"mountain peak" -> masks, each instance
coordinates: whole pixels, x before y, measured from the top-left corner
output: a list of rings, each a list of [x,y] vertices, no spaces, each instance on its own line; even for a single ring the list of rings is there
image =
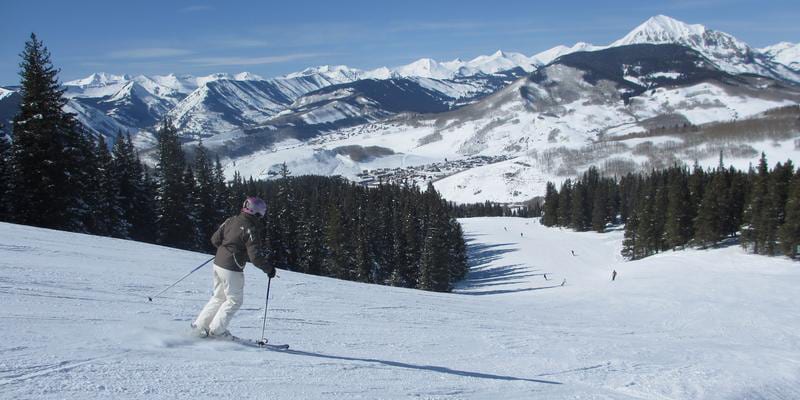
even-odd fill
[[[103,72],[94,73],[85,78],[66,82],[65,85],[86,87],[91,86],[102,86],[106,85],[131,80],[130,76],[126,75],[116,75]]]
[[[698,24],[688,24],[665,15],[658,15],[648,19],[621,39],[613,43],[612,46],[620,46],[633,44],[648,43],[656,44],[663,43],[679,43],[683,44],[692,38],[700,37],[701,38],[706,34],[707,30],[705,26]]]

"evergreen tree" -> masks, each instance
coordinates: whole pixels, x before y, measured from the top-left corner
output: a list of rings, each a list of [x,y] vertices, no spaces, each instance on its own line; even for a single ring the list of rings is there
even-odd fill
[[[639,219],[638,214],[635,208],[632,208],[628,216],[625,226],[623,245],[621,253],[626,259],[635,260],[640,258],[644,255],[641,250],[642,244],[640,243],[639,232]]]
[[[593,230],[602,234],[605,230],[605,226],[609,219],[608,217],[609,209],[608,186],[605,182],[599,185],[595,190],[593,204],[591,225]]]
[[[9,139],[3,129],[3,125],[0,123],[0,221],[12,221],[12,198],[11,186],[12,173],[12,159],[11,144]]]
[[[91,167],[86,157],[92,153],[91,144],[73,115],[62,111],[67,100],[63,95],[65,91],[58,82],[58,70],[52,66],[49,52],[35,34],[31,34],[22,53],[20,92],[22,99],[19,112],[13,121],[13,142],[12,146],[13,172],[12,189],[13,211],[16,222],[36,226],[82,232],[86,230],[84,222],[90,210],[82,197],[85,193]]]
[[[571,209],[572,213],[571,222],[571,227],[577,231],[586,231],[590,227],[591,221],[589,207],[589,200],[586,186],[580,179],[573,184],[571,198],[572,202]]]
[[[130,227],[121,204],[119,175],[110,151],[104,137],[100,136],[97,142],[94,160],[97,169],[94,175],[94,200],[92,204],[93,211],[92,216],[93,226],[92,233],[104,236],[110,236],[120,238],[127,238]]]
[[[188,237],[193,231],[189,210],[189,203],[190,194],[184,181],[184,174],[186,170],[185,157],[178,138],[177,132],[170,120],[164,120],[158,133],[156,177],[158,192],[158,213],[157,217],[158,233],[158,243],[169,246],[181,248],[190,248],[195,237]]]
[[[692,230],[693,222],[691,218],[691,199],[688,187],[687,172],[678,168],[673,168],[671,172],[671,181],[668,196],[668,203],[666,211],[665,236],[665,240],[668,247],[673,249],[684,246],[688,243],[693,234]]]
[[[114,172],[117,189],[117,193],[118,205],[121,209],[122,217],[126,224],[126,229],[120,233],[122,238],[134,238],[132,233],[136,228],[134,227],[135,223],[136,214],[142,212],[136,198],[142,189],[140,185],[141,175],[141,167],[129,134],[123,134],[119,132],[111,152],[112,156],[112,168]]]
[[[215,213],[214,221],[221,221],[232,213],[231,198],[223,170],[218,154],[215,159],[213,174],[213,189]]]
[[[791,181],[785,209],[785,219],[779,230],[779,238],[782,252],[786,255],[796,259],[798,252],[798,246],[800,246],[800,169],[794,175]]]
[[[573,207],[572,194],[572,184],[570,179],[567,179],[562,185],[559,192],[558,224],[559,226],[568,227],[572,226]]]
[[[767,195],[769,175],[765,154],[763,152],[756,172],[752,177],[752,189],[750,193],[750,198],[745,209],[745,224],[742,228],[742,245],[751,248],[755,254],[764,254],[765,233],[768,224],[766,220],[768,213],[765,209],[768,203]]]
[[[215,173],[206,149],[203,145],[201,140],[197,145],[194,162],[195,181],[194,190],[192,194],[193,200],[193,206],[196,216],[196,228],[198,232],[198,241],[199,249],[209,252],[215,251],[210,239],[222,221],[219,208],[218,200],[215,192],[217,185],[215,181]]]
[[[158,231],[157,227],[158,213],[158,205],[157,200],[158,192],[158,188],[156,183],[152,177],[148,168],[140,162],[138,156],[134,165],[134,171],[133,175],[135,188],[133,193],[132,206],[127,217],[131,224],[130,237],[135,240],[151,243],[156,243],[158,239]]]
[[[289,268],[297,268],[297,255],[296,250],[298,246],[297,238],[298,226],[298,221],[294,211],[297,206],[292,186],[292,177],[285,163],[283,163],[280,171],[281,177],[277,183],[277,193],[271,205],[269,222],[271,259],[274,263]]]
[[[544,207],[544,214],[542,218],[542,224],[549,227],[556,226],[558,223],[559,196],[555,186],[552,182],[547,182]]]
[[[726,210],[721,207],[724,203],[726,197],[725,193],[727,190],[724,175],[718,171],[712,174],[712,176],[709,189],[704,190],[704,195],[694,222],[695,230],[693,241],[704,248],[714,245],[722,239],[722,217],[726,214]]]
[[[192,167],[187,165],[184,171],[182,180],[183,186],[183,192],[186,193],[186,199],[189,204],[186,208],[186,215],[188,222],[182,243],[181,248],[193,250],[200,250],[202,247],[199,228],[203,225],[199,219],[197,203],[194,200],[196,199],[195,195],[198,190]]]

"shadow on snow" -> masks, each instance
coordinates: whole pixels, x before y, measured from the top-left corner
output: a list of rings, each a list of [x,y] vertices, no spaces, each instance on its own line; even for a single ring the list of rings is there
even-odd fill
[[[537,383],[558,385],[563,384],[560,382],[547,380],[524,378],[467,371],[457,370],[439,366],[425,365],[419,365],[393,361],[369,358],[348,357],[296,350],[286,350],[280,352],[295,355],[337,360],[362,362],[375,363],[393,367],[441,373],[459,376],[486,379],[509,381],[524,381]]]

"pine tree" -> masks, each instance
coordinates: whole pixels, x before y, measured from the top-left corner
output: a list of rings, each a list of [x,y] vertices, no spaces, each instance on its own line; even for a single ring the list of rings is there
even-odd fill
[[[189,196],[184,179],[186,168],[185,157],[178,138],[177,132],[169,120],[164,120],[158,133],[157,160],[156,173],[158,189],[158,214],[157,218],[158,232],[158,242],[164,245],[181,248],[190,248],[194,238],[189,236],[193,230],[189,212]]]
[[[642,189],[642,193],[639,198],[636,205],[637,229],[636,235],[635,258],[642,258],[653,254],[658,251],[659,234],[655,219],[655,213],[658,212],[654,207],[657,190],[654,180],[652,176],[646,180]]]
[[[608,191],[608,185],[604,183],[598,185],[595,191],[593,203],[591,226],[594,231],[601,233],[605,232],[605,226],[608,221],[609,204]]]
[[[766,160],[766,156],[763,152],[756,173],[752,173],[752,189],[750,193],[750,198],[745,209],[744,225],[742,228],[742,237],[741,241],[743,246],[752,248],[753,252],[757,254],[764,254],[764,237],[766,236],[767,224],[766,217],[768,213],[765,209],[768,203],[767,196],[769,173]]]
[[[691,218],[691,199],[688,188],[687,173],[683,170],[678,168],[674,168],[671,172],[671,181],[668,196],[668,203],[666,212],[665,235],[665,240],[668,247],[673,249],[685,246],[689,241],[693,234],[692,230],[693,222]]]
[[[196,216],[196,227],[198,234],[198,245],[199,249],[210,253],[214,248],[210,241],[210,239],[222,221],[215,191],[217,186],[215,180],[214,171],[206,149],[200,140],[197,146],[195,154],[194,165],[195,178],[196,184],[192,193],[193,201],[193,206]]]
[[[722,228],[722,218],[726,214],[726,210],[720,207],[724,205],[727,190],[724,176],[720,171],[716,171],[712,176],[708,189],[704,190],[704,195],[694,222],[695,230],[693,241],[703,248],[714,245],[720,241],[723,237]]]
[[[215,159],[213,175],[213,188],[215,212],[214,221],[221,221],[231,213],[232,206],[228,203],[231,201],[229,190],[226,181],[223,169],[218,154]]]
[[[188,224],[184,233],[181,248],[193,250],[199,250],[203,248],[200,242],[200,233],[199,229],[201,226],[198,213],[197,203],[193,201],[194,197],[193,194],[197,193],[197,183],[195,179],[193,170],[191,166],[187,165],[184,171],[182,180],[183,186],[183,192],[186,193],[186,201],[190,203],[186,210],[186,216],[188,220]]]
[[[555,186],[552,182],[547,182],[544,207],[544,214],[542,218],[542,225],[550,227],[558,225],[559,196]]]
[[[621,253],[624,257],[630,260],[635,260],[640,258],[643,256],[641,250],[642,245],[639,236],[639,220],[638,213],[634,207],[629,213],[625,227],[623,245]]]
[[[11,143],[6,133],[4,132],[2,123],[0,126],[0,221],[5,221],[7,222],[12,220],[12,187],[11,182],[12,176],[12,160]]]
[[[572,202],[571,208],[572,212],[571,223],[572,223],[571,227],[577,231],[585,231],[589,229],[591,223],[588,193],[585,184],[580,180],[575,182],[572,188],[572,194],[571,198]]]
[[[92,232],[99,235],[121,238],[127,238],[130,227],[121,204],[120,193],[120,183],[115,164],[104,137],[100,136],[97,142],[94,160],[97,170],[94,176],[94,197],[92,219],[94,226]]]
[[[779,249],[778,236],[778,231],[785,219],[785,207],[788,194],[788,189],[794,169],[790,160],[785,164],[778,163],[769,175],[767,194],[765,205],[763,219],[765,223],[761,238],[762,238],[764,253],[771,256],[776,254]]]
[[[271,256],[274,263],[289,268],[296,268],[298,260],[297,255],[298,243],[297,239],[298,221],[294,211],[297,206],[293,188],[292,177],[285,163],[283,163],[280,171],[281,177],[277,183],[277,192],[270,209],[269,230]]]
[[[117,188],[117,194],[118,204],[122,213],[122,220],[126,223],[127,227],[120,234],[122,238],[133,238],[134,222],[136,214],[143,211],[137,208],[141,205],[138,205],[136,199],[138,192],[142,190],[140,186],[140,171],[141,167],[134,148],[129,134],[123,134],[119,132],[111,152],[113,161],[111,167],[114,171]]]
[[[158,195],[158,188],[156,183],[153,179],[148,168],[140,162],[138,156],[134,165],[134,171],[133,175],[135,188],[132,200],[133,204],[127,217],[131,224],[130,235],[132,239],[150,243],[156,243],[158,239],[157,219],[158,213],[158,204],[156,200]]]
[[[567,227],[572,226],[573,206],[572,195],[572,184],[570,179],[567,179],[562,185],[559,192],[559,198],[558,202],[559,206],[558,211],[558,226]]]
[[[35,34],[32,34],[22,53],[20,94],[22,98],[19,112],[13,122],[13,141],[12,148],[13,170],[13,211],[16,222],[37,226],[83,232],[86,228],[84,222],[89,210],[82,197],[87,189],[86,183],[93,166],[88,165],[87,155],[92,153],[91,144],[73,115],[62,111],[67,100],[57,78],[58,70],[52,66],[49,52]]]
[[[782,253],[795,259],[798,254],[798,248],[800,245],[800,169],[794,175],[791,181],[785,209],[785,219],[779,230],[779,237]]]

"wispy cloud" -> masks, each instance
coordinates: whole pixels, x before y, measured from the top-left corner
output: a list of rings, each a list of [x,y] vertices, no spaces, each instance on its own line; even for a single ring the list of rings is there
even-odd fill
[[[251,57],[202,57],[184,60],[185,62],[207,67],[218,66],[235,66],[262,65],[273,64],[298,60],[318,57],[330,55],[329,53],[298,53],[273,56]]]
[[[213,7],[209,5],[191,5],[193,6],[188,6],[180,9],[179,11],[182,12],[186,13],[197,12],[209,11],[214,10],[214,7]]]
[[[250,48],[267,47],[273,44],[271,41],[255,38],[237,37],[232,37],[228,38],[218,38],[210,40],[209,44],[220,47],[227,48]]]
[[[120,59],[136,59],[159,58],[183,56],[193,54],[194,52],[190,50],[177,48],[168,48],[155,47],[151,48],[141,48],[113,51],[107,54],[109,58]]]

